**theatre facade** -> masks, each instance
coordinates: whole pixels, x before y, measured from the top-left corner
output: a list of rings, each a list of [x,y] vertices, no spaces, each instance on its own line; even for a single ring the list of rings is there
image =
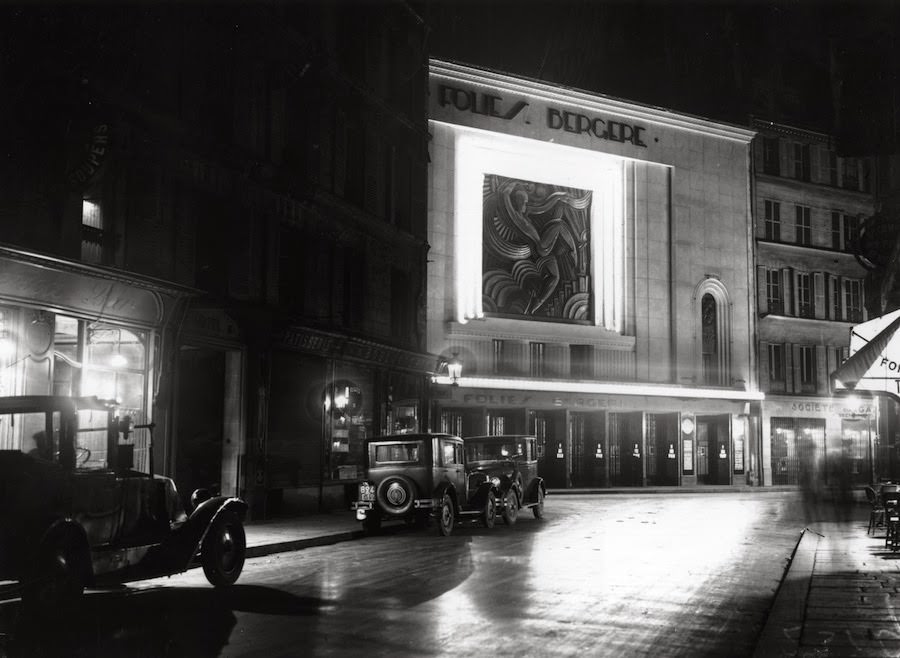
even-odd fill
[[[760,394],[753,345],[755,310],[749,168],[752,130],[451,62],[431,60],[427,331],[429,351],[441,357],[431,393],[430,428],[466,436],[482,434],[536,434],[541,468],[551,487],[738,485],[757,482],[761,471]]]

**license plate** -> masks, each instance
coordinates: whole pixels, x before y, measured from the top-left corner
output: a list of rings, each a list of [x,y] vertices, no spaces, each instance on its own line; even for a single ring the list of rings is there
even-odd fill
[[[375,488],[371,483],[364,482],[359,485],[359,500],[365,502],[374,502],[375,498]]]

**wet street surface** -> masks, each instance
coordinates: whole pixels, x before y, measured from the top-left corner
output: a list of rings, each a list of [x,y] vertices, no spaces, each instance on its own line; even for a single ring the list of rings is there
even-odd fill
[[[0,628],[8,655],[131,656],[750,656],[793,550],[811,516],[794,493],[639,494],[628,495],[549,496],[543,520],[524,513],[515,525],[487,529],[476,524],[457,526],[450,538],[439,537],[435,529],[387,528],[380,536],[248,560],[238,584],[229,591],[213,590],[199,569],[174,577],[136,583],[116,591],[91,591],[68,620],[27,620],[20,615],[17,601],[0,602]]]

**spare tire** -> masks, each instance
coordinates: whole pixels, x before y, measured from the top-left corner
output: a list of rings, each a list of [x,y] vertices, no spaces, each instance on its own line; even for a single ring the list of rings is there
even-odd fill
[[[376,492],[377,499],[384,512],[390,515],[399,516],[407,514],[413,507],[416,489],[415,485],[409,478],[400,475],[388,476],[378,484]]]

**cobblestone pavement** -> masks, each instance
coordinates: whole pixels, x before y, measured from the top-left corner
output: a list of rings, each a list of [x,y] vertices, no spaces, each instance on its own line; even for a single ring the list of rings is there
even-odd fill
[[[885,548],[884,531],[879,527],[873,535],[867,534],[867,519],[857,512],[848,518],[811,523],[803,534],[778,593],[755,653],[760,658],[775,656],[831,657],[836,656],[900,656],[900,559],[900,555]]]

